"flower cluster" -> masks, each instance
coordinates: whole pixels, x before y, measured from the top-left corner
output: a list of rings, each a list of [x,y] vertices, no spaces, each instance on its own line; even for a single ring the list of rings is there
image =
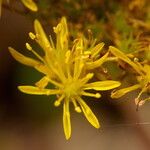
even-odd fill
[[[56,107],[63,103],[63,123],[64,131],[66,139],[69,139],[71,135],[71,127],[69,106],[71,102],[74,105],[75,111],[79,113],[83,112],[87,120],[96,128],[101,127],[98,120],[92,111],[88,106],[83,99],[83,96],[87,97],[91,97],[99,99],[102,95],[97,91],[103,91],[113,89],[120,86],[120,82],[111,80],[99,81],[93,81],[94,74],[94,70],[102,65],[107,59],[109,55],[109,52],[105,53],[101,58],[100,53],[105,43],[100,43],[96,45],[92,44],[88,48],[82,36],[74,40],[73,42],[69,41],[69,33],[66,19],[67,18],[63,17],[60,22],[57,26],[53,28],[56,35],[56,44],[54,43],[50,35],[50,39],[49,41],[39,21],[37,20],[34,21],[34,25],[35,33],[30,32],[29,35],[31,39],[37,42],[44,52],[44,56],[39,55],[32,47],[29,43],[26,43],[26,48],[35,55],[37,59],[30,58],[25,56],[18,52],[13,48],[9,47],[10,52],[14,58],[22,64],[30,66],[34,68],[43,74],[43,78],[36,82],[34,86],[27,85],[19,86],[18,89],[23,92],[28,94],[43,95],[56,95],[56,99],[54,103]],[[54,85],[54,88],[49,89],[48,86],[50,84]]]

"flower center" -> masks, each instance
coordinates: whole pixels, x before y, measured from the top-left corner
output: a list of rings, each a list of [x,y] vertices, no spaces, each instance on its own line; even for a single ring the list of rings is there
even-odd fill
[[[72,97],[78,94],[79,92],[80,85],[79,84],[77,81],[73,81],[72,79],[68,81],[64,84],[64,89],[63,89],[65,94],[68,98],[71,97]]]

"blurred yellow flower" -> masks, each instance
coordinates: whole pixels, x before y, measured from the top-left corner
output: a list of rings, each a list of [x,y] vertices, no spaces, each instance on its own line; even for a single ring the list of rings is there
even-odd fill
[[[108,52],[100,58],[99,53],[104,45],[105,44],[101,43],[86,50],[84,47],[84,41],[82,37],[74,40],[72,48],[68,43],[69,41],[69,36],[66,18],[64,16],[58,25],[54,27],[54,31],[56,34],[56,46],[54,43],[50,35],[50,39],[49,41],[39,21],[35,19],[34,24],[35,34],[30,32],[29,35],[31,39],[36,41],[44,51],[44,56],[40,56],[31,46],[29,43],[26,43],[26,48],[30,51],[36,56],[38,60],[33,59],[25,56],[21,54],[12,48],[9,47],[10,52],[15,59],[21,63],[29,66],[33,67],[44,74],[43,78],[34,85],[36,86],[18,86],[19,90],[23,92],[28,94],[43,95],[56,95],[57,99],[54,103],[56,107],[63,103],[63,123],[64,131],[66,139],[69,139],[71,135],[71,127],[69,105],[71,101],[75,107],[75,111],[79,113],[83,112],[88,121],[96,128],[101,127],[95,115],[84,101],[81,96],[93,97],[95,98],[99,98],[102,96],[97,92],[93,94],[91,90],[99,91],[103,91],[112,89],[120,86],[120,82],[111,80],[103,81],[92,82],[91,80],[95,74],[91,71],[99,66],[104,63],[108,55]],[[50,89],[46,86],[49,84],[53,84],[54,88]]]
[[[150,97],[143,99],[141,99],[141,95],[145,92],[148,92],[150,89],[150,65],[146,64],[141,64],[141,63],[137,61],[137,58],[133,59],[135,60],[133,61],[122,52],[116,48],[111,46],[109,48],[110,52],[118,58],[124,61],[130,65],[135,70],[137,74],[136,73],[136,78],[138,83],[129,87],[117,90],[113,92],[112,91],[111,97],[114,98],[119,98],[126,94],[127,93],[133,91],[137,89],[141,89],[141,90],[138,95],[135,99],[135,104],[138,106],[136,107],[143,105],[145,102],[146,101],[150,100]]]
[[[37,11],[38,9],[37,5],[36,4],[33,0],[21,0],[24,5],[29,9],[32,11]]]
[[[37,5],[36,4],[33,0],[21,0],[24,5],[29,9],[32,11],[37,11],[38,9]],[[1,15],[1,9],[3,0],[0,0],[0,17]],[[9,0],[8,1],[9,3]]]

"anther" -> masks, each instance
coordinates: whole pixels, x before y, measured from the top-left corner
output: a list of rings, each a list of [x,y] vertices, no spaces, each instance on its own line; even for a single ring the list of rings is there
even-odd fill
[[[30,51],[32,51],[32,48],[30,44],[28,43],[26,43],[26,48]]]
[[[54,102],[54,106],[57,107],[60,105],[60,101],[57,100]]]
[[[34,33],[30,32],[29,35],[29,36],[33,41],[36,37],[36,35]]]
[[[96,93],[95,96],[96,98],[100,98],[102,96],[98,93]]]
[[[134,59],[134,62],[138,62],[139,60],[136,56]]]
[[[79,113],[81,113],[82,112],[79,106],[77,106],[76,108],[75,106],[75,111]]]

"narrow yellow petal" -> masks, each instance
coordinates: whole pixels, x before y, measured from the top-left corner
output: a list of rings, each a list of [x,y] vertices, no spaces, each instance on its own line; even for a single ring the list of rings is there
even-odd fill
[[[91,50],[91,58],[95,58],[98,54],[99,55],[100,52],[104,46],[104,43],[100,43],[98,44],[93,48]]]
[[[47,66],[43,64],[38,64],[40,65],[35,66],[35,69],[40,72],[46,75],[50,75],[49,76],[52,74],[50,70]]]
[[[71,125],[70,118],[69,105],[69,101],[70,100],[66,99],[63,106],[63,125],[65,136],[67,140],[71,137]]]
[[[47,89],[42,89],[38,87],[32,86],[18,86],[18,89],[22,92],[27,94],[40,95],[53,95],[62,93],[60,92],[62,91],[58,90],[53,89],[55,90]]]
[[[113,55],[114,55],[120,59],[124,61],[130,65],[140,74],[142,74],[142,73],[138,65],[136,64],[127,57],[126,54],[125,54],[118,49],[112,46],[110,46],[109,49]]]
[[[38,8],[35,2],[32,1],[34,0],[21,0],[22,2],[26,7],[32,11],[37,11],[38,9]]]
[[[90,62],[86,63],[87,69],[94,69],[101,66],[106,60],[106,58],[107,58],[109,53],[106,53],[106,54],[97,60],[93,62]]]
[[[135,90],[139,88],[141,86],[138,84],[125,88],[121,89],[111,93],[111,97],[114,98],[120,98],[121,97],[127,93]]]
[[[48,77],[45,76],[42,78],[37,82],[36,83],[35,85],[40,88],[45,88],[48,84],[49,82]]]
[[[87,90],[92,89],[96,90],[101,91],[109,90],[120,86],[122,84],[120,82],[111,80],[107,80],[105,81],[100,81],[86,84],[84,89]]]
[[[41,47],[42,47],[45,52],[47,52],[45,51],[49,48],[51,48],[50,43],[44,31],[40,22],[36,19],[34,22],[34,27],[37,38],[37,41]]]
[[[98,120],[92,111],[86,103],[79,97],[78,98],[78,103],[79,103],[86,118],[95,128],[100,128],[100,125]]]
[[[38,61],[31,58],[25,56],[18,52],[14,49],[10,47],[8,48],[11,54],[16,60],[25,65],[27,65],[33,67],[37,66],[41,64],[42,63]]]
[[[56,33],[57,39],[57,40],[56,44],[57,42],[56,46],[57,50],[61,50],[61,54],[62,52],[63,54],[64,55],[68,49],[68,30],[67,21],[65,17],[62,17],[62,18],[59,24],[55,27],[54,28],[54,32]]]

